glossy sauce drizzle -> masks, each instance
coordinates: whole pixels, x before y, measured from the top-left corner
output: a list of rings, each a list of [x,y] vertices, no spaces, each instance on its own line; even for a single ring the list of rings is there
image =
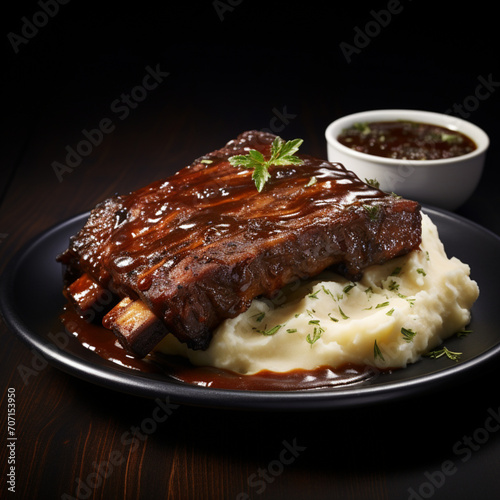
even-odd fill
[[[280,373],[269,371],[262,371],[253,375],[243,375],[226,370],[213,367],[194,366],[187,359],[155,353],[150,354],[143,359],[137,359],[127,353],[119,344],[114,334],[110,331],[99,325],[89,322],[78,313],[68,304],[60,318],[68,333],[76,337],[83,346],[93,351],[104,359],[128,368],[146,373],[158,373],[184,383],[211,388],[263,391],[289,391],[322,389],[336,387],[344,387],[364,382],[373,379],[379,372],[369,367],[360,367],[352,365],[346,365],[337,369],[325,366],[312,370],[305,370],[299,369],[288,372]]]

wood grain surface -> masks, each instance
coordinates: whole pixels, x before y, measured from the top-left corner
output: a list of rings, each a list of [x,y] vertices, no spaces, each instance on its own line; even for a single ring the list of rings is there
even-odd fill
[[[86,211],[113,193],[124,193],[171,174],[204,153],[217,148],[245,129],[271,129],[286,138],[304,138],[303,152],[326,158],[325,127],[338,116],[370,108],[416,108],[442,112],[454,107],[489,133],[491,145],[482,182],[473,196],[457,213],[500,235],[498,188],[500,85],[495,26],[489,13],[475,8],[465,16],[437,8],[430,2],[368,2],[329,10],[313,1],[293,10],[289,4],[234,1],[191,3],[102,6],[53,0],[51,15],[42,16],[41,2],[19,2],[3,22],[7,54],[4,63],[0,197],[0,273],[26,242],[55,224]],[[377,499],[494,499],[500,490],[500,405],[498,364],[489,366],[472,379],[444,391],[399,402],[382,402],[363,408],[314,412],[242,411],[179,405],[118,393],[81,380],[47,364],[0,321],[0,370],[2,375],[0,471],[0,497],[26,499]],[[15,391],[15,448],[11,455],[7,427],[8,397]],[[58,176],[53,163],[68,164],[68,151],[79,148],[81,159]],[[9,458],[15,459],[15,492],[9,490]],[[357,49],[348,62],[341,48],[342,41]],[[486,262],[493,281],[499,278],[498,263]],[[25,19],[41,25],[30,32]],[[23,377],[23,367],[32,367],[33,373]]]

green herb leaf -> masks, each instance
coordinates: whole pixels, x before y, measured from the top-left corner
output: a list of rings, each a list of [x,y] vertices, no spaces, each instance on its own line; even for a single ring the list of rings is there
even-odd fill
[[[306,187],[309,187],[317,183],[317,178],[315,176],[311,176],[309,181],[306,185]]]
[[[307,335],[306,339],[308,343],[312,345],[320,338],[322,334],[325,330],[323,328],[319,327],[315,327],[313,333],[313,335],[309,334]]]
[[[391,272],[390,276],[395,276],[399,275],[402,269],[401,267],[397,267]]]
[[[309,294],[308,297],[314,299],[319,299],[318,297],[318,293],[322,290],[317,290],[316,292],[312,293]]]
[[[283,325],[280,324],[275,326],[274,327],[267,330],[258,330],[258,332],[266,336],[270,336],[275,334]]]
[[[349,319],[349,315],[348,317],[343,311],[339,305],[339,312],[344,320]]]
[[[363,204],[364,209],[368,215],[370,221],[374,221],[377,220],[379,214],[380,208],[378,205],[373,205]]]
[[[448,349],[444,347],[441,349],[434,350],[424,355],[425,356],[430,358],[437,359],[445,355],[451,360],[458,362],[462,354],[461,352],[453,352]]]
[[[412,329],[407,329],[403,327],[401,329],[401,333],[404,339],[407,343],[412,342],[414,337],[416,334],[417,333],[411,330]]]
[[[385,361],[385,359],[378,345],[376,339],[374,342],[374,359],[380,358],[383,361]]]
[[[456,334],[458,338],[464,338],[470,334],[473,333],[473,330],[468,329],[464,329],[462,330],[457,332]]]
[[[267,165],[256,164],[252,175],[252,179],[253,179],[258,191],[261,192],[264,187],[265,183],[269,180],[270,176]]]
[[[254,169],[252,177],[258,191],[261,192],[267,182],[270,178],[269,167],[273,165],[279,166],[292,165],[301,165],[304,161],[295,155],[304,140],[296,139],[286,142],[278,136],[273,141],[271,148],[271,156],[267,161],[262,153],[256,150],[250,150],[247,155],[236,155],[229,158],[230,164],[236,167]]]
[[[336,299],[333,293],[328,289],[326,289],[324,285],[322,285],[322,289],[325,294],[329,296],[335,301],[336,301]]]
[[[354,123],[352,127],[356,130],[362,132],[360,133],[368,135],[367,134],[371,133],[371,130],[368,124],[369,123],[361,122],[357,122],[359,123]]]
[[[251,316],[256,319],[255,320],[255,321],[260,322],[264,319],[265,316],[265,312],[261,312]]]
[[[400,284],[393,280],[392,279],[388,287],[388,289],[391,291],[395,291],[399,289]]]
[[[365,178],[365,183],[372,187],[377,188],[377,189],[380,188],[380,184],[378,180],[376,179],[371,179]]]

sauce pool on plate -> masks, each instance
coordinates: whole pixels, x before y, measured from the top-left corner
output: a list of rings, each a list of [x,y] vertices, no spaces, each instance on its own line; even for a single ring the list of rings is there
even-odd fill
[[[137,359],[127,353],[119,344],[114,334],[100,325],[89,322],[81,316],[68,304],[61,315],[60,319],[67,332],[78,339],[83,346],[93,351],[102,358],[127,368],[145,373],[161,374],[176,381],[198,386],[222,389],[265,391],[288,391],[320,389],[349,386],[368,381],[377,376],[380,372],[374,368],[348,365],[335,369],[323,366],[313,370],[298,370],[282,373],[263,371],[253,375],[243,375],[227,370],[212,367],[194,366],[186,359],[154,352],[141,359]]]
[[[477,146],[471,138],[461,132],[437,125],[410,121],[398,120],[394,121],[383,121],[364,123],[357,123],[343,130],[337,139],[340,143],[349,148],[360,152],[387,158],[406,160],[435,160],[455,157],[467,154],[475,150]]]

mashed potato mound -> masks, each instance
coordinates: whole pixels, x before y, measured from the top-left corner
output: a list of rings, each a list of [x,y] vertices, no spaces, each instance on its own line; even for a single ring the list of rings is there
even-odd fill
[[[212,342],[206,351],[194,351],[189,349],[172,335],[168,335],[156,349],[164,353],[181,355],[189,358],[193,364],[213,366],[244,374],[252,374],[264,369],[279,372],[300,368],[313,369],[321,366],[340,367],[348,363],[379,368],[401,368],[418,360],[421,355],[435,348],[446,338],[463,329],[470,322],[470,309],[479,295],[477,283],[470,279],[470,267],[454,257],[448,258],[435,226],[426,214],[422,214],[422,243],[420,249],[386,263],[369,267],[359,282],[352,282],[332,272],[324,272],[312,281],[302,281],[292,284],[281,290],[273,300],[255,299],[248,310],[234,319],[226,320],[215,332]]]

